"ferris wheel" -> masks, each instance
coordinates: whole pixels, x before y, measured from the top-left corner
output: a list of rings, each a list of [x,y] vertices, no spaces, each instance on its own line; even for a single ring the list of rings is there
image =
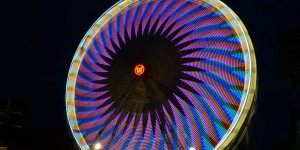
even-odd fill
[[[200,149],[226,149],[239,136],[251,115],[251,109],[255,100],[256,80],[256,66],[254,50],[249,36],[246,29],[241,21],[231,9],[219,0],[124,0],[118,2],[109,9],[96,21],[85,35],[76,52],[70,68],[66,89],[66,106],[69,125],[74,138],[81,149],[187,149],[191,150]]]

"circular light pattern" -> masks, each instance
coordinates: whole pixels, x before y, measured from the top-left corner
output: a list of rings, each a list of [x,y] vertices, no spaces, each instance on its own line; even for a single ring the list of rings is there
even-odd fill
[[[139,76],[143,74],[145,72],[145,68],[144,65],[140,64],[136,65],[136,67],[134,69],[135,74]]]
[[[116,4],[99,18],[86,35],[80,44],[74,58],[69,72],[66,95],[68,120],[75,139],[82,149],[89,149],[101,142],[101,149],[224,149],[233,141],[248,116],[253,100],[256,84],[256,66],[254,53],[251,41],[244,26],[236,15],[224,4],[217,0],[124,0]]]

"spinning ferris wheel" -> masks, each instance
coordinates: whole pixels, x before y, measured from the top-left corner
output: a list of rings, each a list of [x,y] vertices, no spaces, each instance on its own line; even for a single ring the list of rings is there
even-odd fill
[[[72,62],[69,72],[66,93],[67,114],[71,131],[80,149],[193,149],[227,149],[240,136],[251,117],[251,109],[255,99],[256,77],[256,67],[255,56],[252,44],[246,29],[235,13],[223,3],[218,0],[125,0],[117,3],[100,16],[84,37],[77,50]]]

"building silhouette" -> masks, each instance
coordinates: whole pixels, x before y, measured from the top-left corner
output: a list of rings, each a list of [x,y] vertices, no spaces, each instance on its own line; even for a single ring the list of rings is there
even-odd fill
[[[22,135],[24,131],[25,122],[26,118],[26,106],[22,103],[17,101],[13,101],[10,97],[6,100],[1,100],[0,111],[0,147],[9,147],[15,145],[17,145],[19,140],[18,140]]]

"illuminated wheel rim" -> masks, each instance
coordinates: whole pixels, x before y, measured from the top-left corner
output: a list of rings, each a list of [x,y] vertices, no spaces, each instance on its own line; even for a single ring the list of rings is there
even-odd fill
[[[218,0],[127,0],[118,2],[99,18],[87,33],[80,44],[73,59],[68,78],[66,96],[67,112],[70,128],[78,145],[83,149],[91,149],[95,146],[107,149],[222,149],[227,147],[236,137],[249,114],[253,100],[256,84],[256,65],[253,47],[245,27],[231,9]]]

